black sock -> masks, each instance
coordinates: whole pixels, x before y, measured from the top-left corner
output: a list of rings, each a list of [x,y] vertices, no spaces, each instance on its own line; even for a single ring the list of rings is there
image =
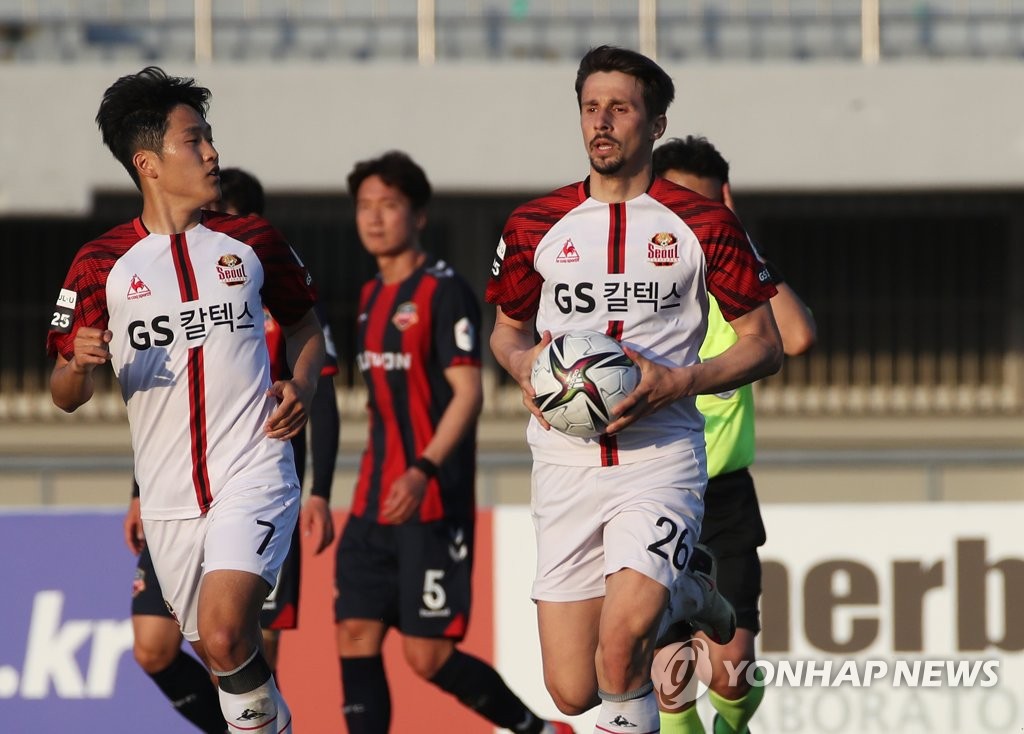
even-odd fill
[[[209,734],[224,734],[227,727],[220,708],[218,693],[205,667],[194,658],[183,651],[179,651],[178,655],[168,667],[149,676],[170,701],[175,710],[201,730]]]
[[[391,703],[388,685],[381,655],[367,657],[341,657],[341,670],[343,701],[343,712],[349,734],[387,734],[391,718]]]
[[[431,680],[433,684],[456,697],[462,704],[475,711],[497,726],[524,734],[537,734],[542,729],[545,722],[528,709],[508,687],[497,671],[484,662],[456,649]]]

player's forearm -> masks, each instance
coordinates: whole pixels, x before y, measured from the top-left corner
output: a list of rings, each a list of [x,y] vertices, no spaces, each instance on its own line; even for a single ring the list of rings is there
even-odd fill
[[[500,316],[491,334],[490,341],[490,347],[498,363],[511,375],[518,380],[523,376],[516,373],[516,368],[520,366],[516,358],[535,347],[532,329],[528,331],[520,326],[503,321]]]
[[[76,369],[73,361],[60,360],[51,373],[50,386],[52,399],[55,405],[66,412],[72,412],[90,400],[95,389],[92,371],[80,371]]]
[[[475,384],[466,384],[457,389],[439,421],[432,439],[420,454],[439,467],[445,461],[457,445],[474,427],[481,412],[483,401],[482,387],[479,380],[479,371],[475,368],[464,368],[476,370],[477,378]]]
[[[816,324],[810,310],[787,283],[776,283],[777,293],[770,301],[777,325],[782,338],[784,352],[788,356],[796,356],[802,354],[812,347],[816,341]]]
[[[714,394],[731,390],[776,373],[781,368],[783,356],[781,341],[777,336],[756,334],[739,335],[738,341],[723,353],[694,367],[694,376],[690,394]]]
[[[325,358],[325,344],[322,329],[316,316],[311,309],[302,320],[288,330],[286,336],[287,352],[294,382],[302,389],[308,399],[307,405],[311,402],[316,390],[319,377]]]

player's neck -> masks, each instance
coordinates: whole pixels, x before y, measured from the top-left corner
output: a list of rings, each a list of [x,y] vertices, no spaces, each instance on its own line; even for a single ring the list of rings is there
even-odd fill
[[[603,174],[591,169],[589,184],[589,193],[592,198],[605,203],[616,203],[628,201],[637,197],[646,192],[651,184],[652,176],[652,170],[649,163],[637,171],[622,171],[609,175]]]
[[[396,254],[380,256],[376,258],[381,279],[386,285],[403,281],[412,275],[426,260],[426,254],[417,245]]]
[[[145,197],[141,216],[143,224],[150,233],[159,234],[174,234],[184,232],[198,224],[201,219],[201,209],[188,204],[175,204],[164,199],[158,200],[151,197]]]

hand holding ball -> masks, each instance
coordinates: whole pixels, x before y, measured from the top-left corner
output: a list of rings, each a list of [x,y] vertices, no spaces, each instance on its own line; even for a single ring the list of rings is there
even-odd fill
[[[554,338],[537,357],[531,373],[531,382],[536,394],[534,401],[552,428],[576,437],[591,438],[601,435],[612,418],[612,409],[635,389],[641,378],[640,369],[624,352],[621,346],[615,339],[595,331],[573,331]]]

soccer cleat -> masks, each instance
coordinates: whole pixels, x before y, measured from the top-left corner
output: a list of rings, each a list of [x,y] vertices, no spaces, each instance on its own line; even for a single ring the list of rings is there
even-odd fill
[[[712,552],[705,545],[695,544],[687,569],[691,576],[696,579],[702,592],[702,599],[698,599],[698,608],[687,621],[696,629],[703,632],[716,644],[727,644],[733,637],[736,630],[736,617],[734,609],[730,602],[719,593],[717,583],[717,562]]]
[[[684,642],[692,638],[695,631],[702,631],[716,643],[723,644],[731,640],[735,632],[735,613],[731,605],[717,590],[717,563],[711,551],[705,546],[696,544],[684,574],[680,576],[678,584],[671,591],[668,608],[661,624],[656,640],[656,648],[662,648],[674,643]],[[695,584],[698,591],[698,598],[692,598],[692,591]]]
[[[541,734],[575,734],[574,730],[568,723],[559,721],[547,721],[544,727],[541,731]]]

